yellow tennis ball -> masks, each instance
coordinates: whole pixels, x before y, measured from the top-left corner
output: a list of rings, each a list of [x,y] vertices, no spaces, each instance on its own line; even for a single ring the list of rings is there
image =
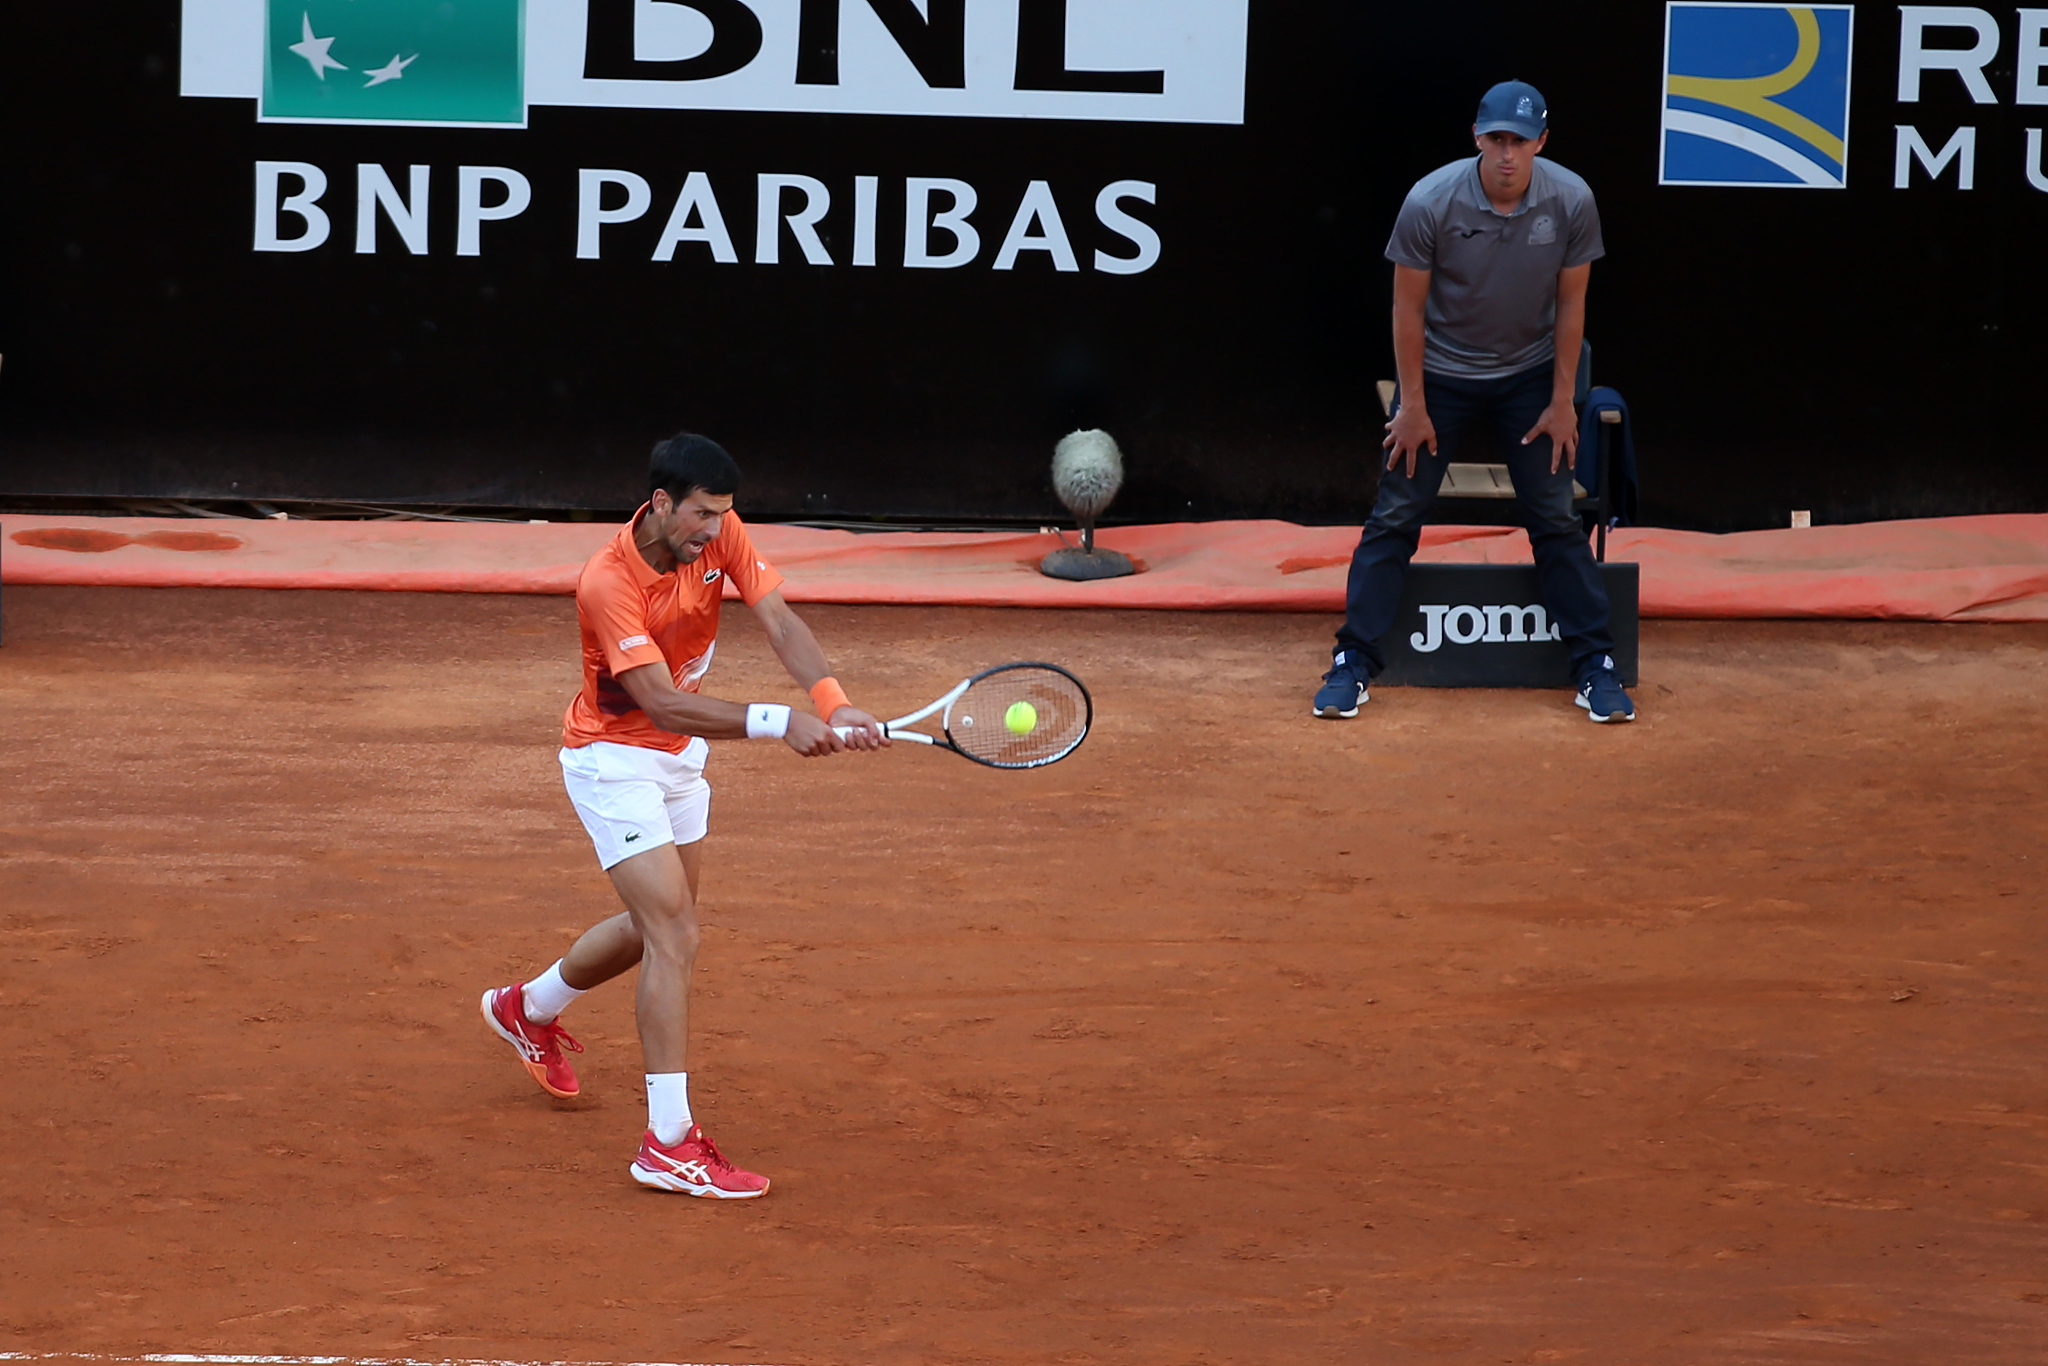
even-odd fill
[[[1005,725],[1010,732],[1020,736],[1030,734],[1037,725],[1037,714],[1035,706],[1027,701],[1018,701],[1011,704],[1005,714]]]

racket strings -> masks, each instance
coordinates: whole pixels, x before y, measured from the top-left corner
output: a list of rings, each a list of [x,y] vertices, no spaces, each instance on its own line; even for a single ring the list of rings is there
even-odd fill
[[[978,760],[999,767],[1033,767],[1054,761],[1072,751],[1087,735],[1090,708],[1086,692],[1075,680],[1052,668],[1019,667],[1000,670],[975,681],[948,709],[944,727],[956,746]],[[1011,729],[1012,717],[1032,722],[1028,728]],[[1028,704],[1031,713],[1012,713],[1018,703]]]

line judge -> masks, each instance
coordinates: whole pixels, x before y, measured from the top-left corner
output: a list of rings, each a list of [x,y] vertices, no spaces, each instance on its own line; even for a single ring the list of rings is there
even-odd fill
[[[1577,702],[1594,722],[1632,721],[1635,711],[1614,666],[1608,599],[1572,499],[1579,430],[1574,399],[1591,262],[1605,254],[1594,197],[1583,178],[1539,156],[1547,140],[1547,104],[1533,85],[1509,80],[1484,93],[1472,130],[1479,155],[1446,165],[1416,183],[1403,204],[1385,253],[1394,266],[1392,328],[1399,392],[1385,440],[1386,470],[1349,570],[1346,615],[1328,672],[1313,701],[1313,714],[1326,719],[1355,718],[1384,662],[1377,643],[1393,625],[1407,568],[1446,471],[1446,452],[1489,426],[1500,440],[1532,546],[1543,598],[1571,653]]]

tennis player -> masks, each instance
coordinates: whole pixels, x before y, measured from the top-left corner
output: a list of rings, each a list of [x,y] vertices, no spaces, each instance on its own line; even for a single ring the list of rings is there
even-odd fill
[[[777,739],[807,758],[888,744],[877,718],[849,704],[813,634],[782,597],[782,577],[759,556],[733,506],[740,471],[725,449],[702,436],[683,433],[656,446],[651,463],[649,502],[583,567],[576,594],[584,679],[565,716],[561,762],[568,794],[626,910],[587,930],[563,957],[533,979],[484,992],[481,1013],[543,1089],[559,1098],[578,1095],[579,1082],[564,1051],[583,1052],[557,1019],[582,994],[638,965],[636,1016],[646,1071],[648,1126],[630,1175],[651,1188],[719,1199],[757,1198],[768,1190],[769,1179],[733,1166],[694,1120],[688,1094],[687,1048],[689,984],[700,937],[695,907],[711,791],[703,776],[708,740]],[[774,703],[745,704],[701,696],[700,686],[713,661],[722,592],[728,580],[759,618],[784,669],[810,694],[817,716]]]

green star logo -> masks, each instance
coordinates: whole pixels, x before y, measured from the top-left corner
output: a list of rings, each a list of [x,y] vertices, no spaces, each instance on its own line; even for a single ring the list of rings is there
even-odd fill
[[[469,126],[523,126],[526,118],[524,83],[524,0],[268,0],[262,118],[269,121],[399,123]]]

